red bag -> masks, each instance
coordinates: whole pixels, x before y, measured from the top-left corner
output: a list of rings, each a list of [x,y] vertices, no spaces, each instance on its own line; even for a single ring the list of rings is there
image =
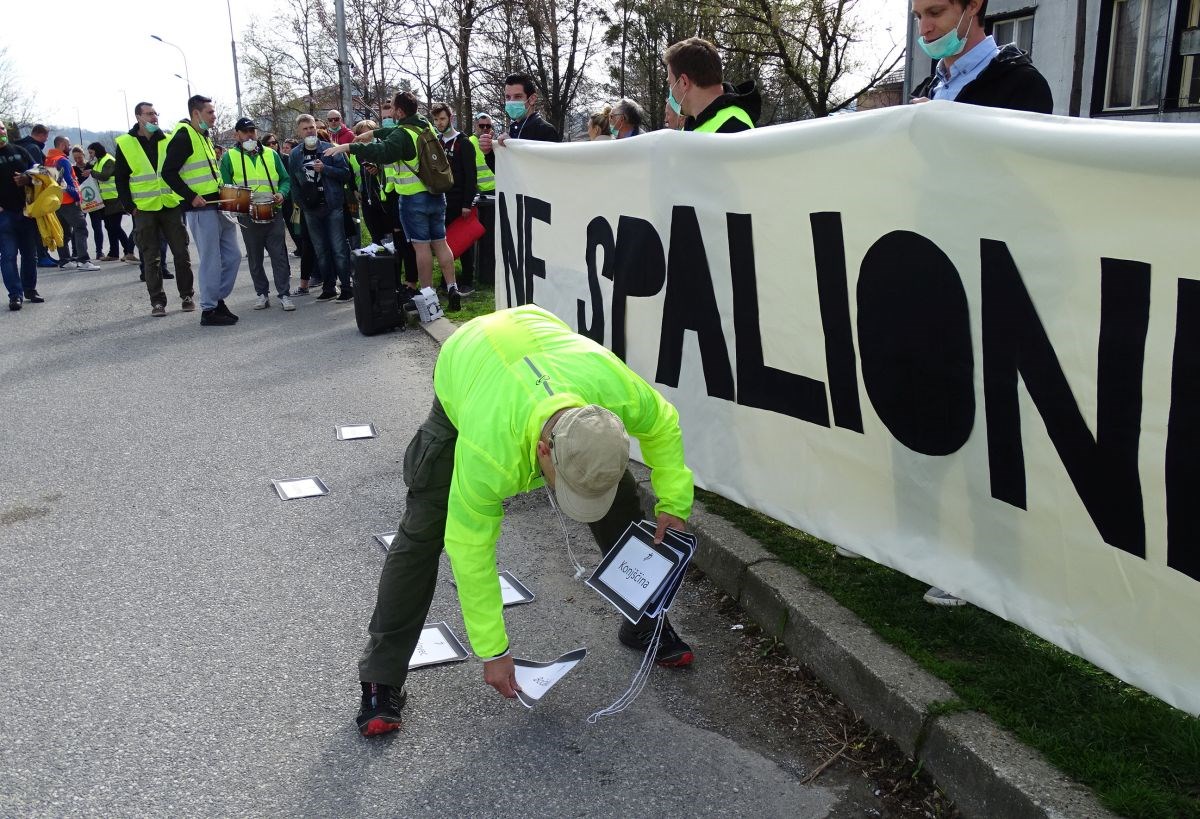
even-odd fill
[[[455,259],[459,258],[477,242],[485,233],[485,229],[477,217],[477,209],[473,207],[466,216],[461,216],[453,221],[447,228],[446,239]]]

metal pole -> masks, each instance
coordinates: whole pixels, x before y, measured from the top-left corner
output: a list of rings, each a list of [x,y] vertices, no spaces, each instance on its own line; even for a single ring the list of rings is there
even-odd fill
[[[128,118],[131,114],[127,100],[127,94],[125,89],[121,89],[120,92],[122,93],[124,102],[123,119]]]
[[[906,8],[905,38],[904,51],[904,72],[901,104],[907,104],[914,85],[913,71],[914,67],[914,53],[912,47],[914,43],[913,31],[914,19],[910,11]]]
[[[241,96],[235,38],[230,4],[230,0],[227,0],[227,10],[229,18],[231,37],[231,46],[233,66],[238,117],[243,117],[242,97]]]
[[[180,53],[184,63],[186,79],[189,99],[192,95],[190,83],[190,73],[187,62],[186,55],[181,47],[163,39],[160,36],[152,34],[151,38],[177,49]]]
[[[339,82],[341,91],[341,105],[344,127],[351,127],[353,123],[353,115],[352,100],[349,79],[349,72],[345,20],[344,0],[335,0],[336,24],[338,47]]]
[[[82,147],[83,141],[81,123],[80,113],[80,109],[76,106],[77,122],[77,129],[79,140],[78,144]]]

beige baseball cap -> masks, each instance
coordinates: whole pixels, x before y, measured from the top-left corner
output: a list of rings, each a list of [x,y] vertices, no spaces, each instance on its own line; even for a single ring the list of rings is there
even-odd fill
[[[626,469],[629,457],[629,439],[621,419],[610,411],[596,404],[566,410],[559,418],[550,435],[551,459],[555,466],[555,496],[562,511],[574,520],[590,524],[603,518],[613,503],[618,483]]]

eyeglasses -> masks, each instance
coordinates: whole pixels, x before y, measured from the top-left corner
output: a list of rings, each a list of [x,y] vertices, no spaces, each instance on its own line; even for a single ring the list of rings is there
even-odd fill
[[[328,117],[328,121],[332,122],[336,122],[341,121],[341,117]]]
[[[477,126],[480,130],[484,130],[489,131],[493,130],[493,125],[489,124],[478,124]]]

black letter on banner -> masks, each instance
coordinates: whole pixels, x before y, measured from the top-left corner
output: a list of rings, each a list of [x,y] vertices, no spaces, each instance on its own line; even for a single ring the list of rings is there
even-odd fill
[[[916,452],[933,456],[949,455],[961,448],[971,434],[975,418],[974,365],[967,298],[959,274],[951,261],[931,240],[910,231],[893,231],[875,242],[862,260],[857,288],[859,349],[866,392],[879,417],[898,441]]]
[[[783,414],[823,426],[829,427],[829,414],[825,386],[821,381],[764,365],[763,356],[751,219],[750,215],[729,213],[727,219],[731,275],[734,283],[733,293],[737,362],[737,400],[739,404]]]
[[[522,224],[524,239],[524,267],[526,286],[526,303],[534,303],[534,276],[545,279],[545,264],[543,259],[534,256],[533,245],[532,220],[536,219],[548,225],[551,223],[551,207],[548,202],[526,195],[524,199],[524,210]]]
[[[626,342],[626,298],[631,297],[650,297],[660,292],[666,280],[666,261],[658,232],[649,221],[622,215],[619,219],[613,265],[604,273],[614,281],[612,350],[620,359],[625,360]]]
[[[1200,484],[1200,281],[1180,279],[1178,287],[1177,323],[1172,372],[1171,405],[1169,419],[1165,466],[1168,531],[1168,566],[1196,580],[1200,580],[1200,505],[1196,497],[1196,489]]]
[[[589,224],[587,230],[586,259],[592,314],[592,323],[588,323],[586,317],[586,303],[581,299],[577,301],[577,326],[580,333],[600,344],[604,342],[605,319],[602,295],[598,280],[600,275],[612,279],[614,240],[611,227],[604,217],[596,217]],[[601,249],[603,253],[603,268],[598,271],[596,267],[596,249]]]
[[[859,395],[857,366],[851,328],[843,235],[840,212],[810,213],[817,282],[825,344],[830,396],[835,426],[862,433],[863,429]],[[739,276],[734,275],[734,282],[740,282]]]
[[[1097,388],[1097,434],[1093,439],[1010,252],[1002,241],[981,240],[984,378],[985,400],[992,497],[1026,509],[1026,487],[1017,386],[1018,375],[1024,383],[1075,488],[1105,542],[1142,558],[1145,554],[1144,516],[1137,461],[1141,421],[1143,363],[1150,308],[1150,266],[1139,262],[1101,258],[1101,319],[1098,349]]]
[[[506,196],[501,192],[498,205],[501,234],[501,253],[504,266],[506,298],[509,306],[526,305],[524,278],[524,229],[517,230],[516,244],[514,249],[513,230],[508,215]],[[519,227],[524,225],[523,208],[523,195],[516,194],[516,216]]]
[[[707,391],[710,396],[733,401],[735,397],[734,381],[702,238],[694,208],[676,205],[673,209],[668,266],[667,287],[662,324],[656,381],[677,388],[681,369],[684,334],[687,329],[697,331]]]

